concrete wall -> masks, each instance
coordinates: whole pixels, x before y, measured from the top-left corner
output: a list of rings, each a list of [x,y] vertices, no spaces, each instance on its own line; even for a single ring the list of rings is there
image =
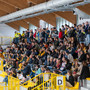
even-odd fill
[[[7,36],[14,37],[14,33],[16,30],[9,26],[5,24],[0,24],[0,36]]]
[[[87,20],[90,24],[90,19],[81,19],[83,18],[80,19],[79,15],[77,18],[77,24],[81,24],[87,22]]]
[[[49,31],[53,26],[52,25],[42,20],[40,20],[40,28],[43,28],[41,29],[46,28],[48,27]]]
[[[20,26],[20,31],[19,29],[20,34],[24,33],[22,32],[28,30]]]
[[[5,24],[0,24],[0,44],[9,44],[11,40],[9,37],[14,37],[14,33],[16,30],[9,26]],[[1,37],[2,37],[2,38],[1,39]],[[7,37],[7,38],[6,39],[6,37]]]
[[[90,24],[90,19],[82,19],[84,20],[79,20],[78,24],[82,24],[84,21],[84,23],[88,21]]]
[[[73,26],[73,24],[65,19],[61,17],[57,17],[56,19],[57,23],[57,30],[58,30],[63,27],[61,26],[66,24],[70,26]]]

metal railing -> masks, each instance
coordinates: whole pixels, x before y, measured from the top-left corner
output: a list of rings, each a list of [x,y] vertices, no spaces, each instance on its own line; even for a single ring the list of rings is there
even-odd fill
[[[66,76],[58,75],[60,74],[48,73],[42,73],[38,75],[31,79],[26,82],[25,81],[22,85],[21,82],[18,78],[11,77],[13,76],[8,75],[8,84],[3,83],[1,84],[0,82],[0,90],[21,90],[20,87],[22,87],[26,89],[24,90],[29,90],[27,89],[32,90],[66,90],[66,88],[69,90],[79,90],[79,83],[77,82],[75,86],[70,88],[71,87],[66,87]],[[0,60],[0,70],[4,71],[3,70],[3,66],[4,68],[3,64],[3,60]]]
[[[13,37],[5,37],[7,36],[3,37],[5,36],[0,36],[0,45],[10,45],[13,39]]]
[[[33,78],[21,85],[24,87],[31,90],[49,90],[47,89],[52,90],[60,90],[58,89],[63,90],[65,90],[66,86],[66,76],[64,76],[52,73],[42,73]],[[60,76],[61,77],[63,78],[61,79],[59,80],[61,81],[58,81]],[[31,86],[31,84],[32,84],[32,85]]]
[[[8,83],[2,82],[0,82],[0,90],[20,90],[20,80],[17,78],[11,77],[13,76],[8,75]]]
[[[0,71],[3,71],[3,60],[0,60]]]

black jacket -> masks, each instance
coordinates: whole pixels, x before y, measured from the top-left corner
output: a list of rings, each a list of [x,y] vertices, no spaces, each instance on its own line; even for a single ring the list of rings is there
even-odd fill
[[[63,71],[68,70],[70,70],[72,66],[72,64],[71,63],[67,63]]]
[[[26,65],[26,66],[23,71],[23,73],[27,74],[26,75],[30,73],[31,72],[31,68],[30,65]]]
[[[79,59],[79,62],[82,62],[86,60],[86,55],[84,54],[82,54]]]
[[[68,77],[70,78],[65,81],[69,82],[73,87],[74,85],[74,77],[72,75]]]
[[[81,32],[79,36],[79,40],[81,41],[85,41],[86,34],[85,36],[85,34]]]
[[[90,74],[89,67],[87,66],[83,66],[82,69],[80,77],[81,81],[83,79],[89,78],[87,77],[90,77]]]

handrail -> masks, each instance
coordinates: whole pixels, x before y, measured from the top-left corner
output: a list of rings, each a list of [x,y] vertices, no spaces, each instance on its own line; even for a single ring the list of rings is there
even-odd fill
[[[0,66],[0,70],[3,71],[3,60],[0,60],[1,64]]]
[[[30,79],[22,84],[20,85],[23,85],[28,82],[31,81],[37,77],[41,75],[42,75],[42,73],[38,75],[31,79]]]
[[[51,79],[48,80],[41,84],[34,88],[32,89],[35,89],[40,86],[50,81]],[[55,78],[56,78],[56,76],[52,78],[52,79]]]
[[[25,82],[26,83],[20,84],[23,85],[28,82],[31,81],[37,77],[44,74],[53,74],[58,76],[62,76],[64,75],[60,75],[52,73],[39,73],[41,74],[37,75],[34,77]]]
[[[24,86],[25,85],[25,83],[29,84],[30,81],[32,81],[33,82],[37,77],[42,77],[42,80],[40,78],[39,81],[41,82],[39,84],[40,84],[39,86],[37,86],[34,88],[39,87],[40,85],[44,85],[46,82],[51,81],[52,83],[50,87],[50,89],[52,87],[53,88],[53,85],[52,84],[53,84],[53,79],[56,78],[59,76],[63,77],[64,82],[63,82],[63,86],[61,85],[61,86],[58,86],[56,85],[59,88],[59,87],[62,87],[63,89],[65,89],[65,80],[67,80],[65,79],[65,76],[62,75],[54,74],[54,73],[42,73],[36,76],[37,76],[29,80],[26,82],[22,84],[21,84],[21,86]],[[47,79],[45,79],[45,76],[44,76],[45,74],[47,75],[48,74],[50,76],[50,78],[48,78],[48,80]],[[28,88],[28,86],[33,87],[32,85],[30,86],[30,85],[26,85],[25,88]],[[44,81],[44,80],[47,80],[47,81]],[[43,90],[44,90],[44,87],[43,87]],[[34,90],[34,89],[31,89]],[[56,79],[55,79],[56,80]],[[41,81],[40,80],[41,80]],[[42,82],[41,81],[42,81]]]
[[[13,37],[5,36],[0,36],[0,41],[1,39],[0,44],[1,44],[3,45],[8,39],[10,43],[10,45],[13,39]],[[4,39],[4,40],[3,41],[3,39]],[[5,41],[5,39],[6,39],[6,40]]]

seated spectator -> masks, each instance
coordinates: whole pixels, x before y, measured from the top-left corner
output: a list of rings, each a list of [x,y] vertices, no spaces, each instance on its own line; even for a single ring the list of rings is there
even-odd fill
[[[67,58],[66,60],[65,58],[65,62],[66,64],[62,72],[60,73],[63,75],[64,75],[70,70],[71,70],[72,65]]]
[[[22,70],[24,78],[25,77],[26,79],[26,75],[30,74],[31,70],[31,69],[30,65],[26,63],[24,66],[24,69]]]
[[[67,59],[71,62],[69,63],[73,63],[74,59],[72,55],[68,52],[66,52],[66,55]]]
[[[48,68],[46,68],[44,76],[44,81],[48,81],[50,78],[50,69]]]
[[[43,73],[45,72],[45,69],[42,65],[41,69],[39,65],[36,65],[36,73],[35,71],[36,75],[40,75],[38,74]]]
[[[82,69],[82,63],[81,65],[77,62],[79,61],[75,61],[75,63],[72,67],[73,76],[74,76],[76,82],[81,73]]]
[[[22,80],[23,78],[23,76],[20,70],[19,72],[18,70],[17,75],[18,79]]]
[[[80,79],[83,80],[89,77],[90,77],[90,73],[89,68],[86,62],[84,61],[83,60],[83,65],[82,70],[80,75]]]
[[[11,71],[12,76],[16,78],[17,78],[17,76],[16,69],[14,68],[12,68]]]
[[[69,87],[73,87],[74,85],[74,78],[72,74],[72,71],[68,71],[67,77],[66,80],[66,86]]]
[[[83,51],[80,51],[79,63],[80,62],[82,62],[86,60],[86,56]]]
[[[65,60],[67,59],[64,57],[62,59],[62,64],[60,68],[60,72],[62,72],[65,68],[66,64]]]
[[[36,77],[35,76],[35,72],[33,71],[31,71],[30,76],[32,78]]]
[[[70,69],[74,73],[68,72],[69,78],[67,76],[67,85],[71,87],[74,86],[74,81],[75,79],[76,82],[79,75],[81,80],[85,79],[90,76],[89,75],[90,57],[89,58],[90,51],[89,36],[89,32],[90,26],[89,28],[89,23],[86,23],[86,26],[85,24],[79,25],[74,25],[74,27],[70,27],[70,26],[65,24],[65,27],[63,24],[62,28],[62,32],[60,28],[59,36],[56,27],[52,28],[51,29],[51,34],[50,31],[48,29],[44,28],[45,29],[38,28],[34,34],[33,31],[34,30],[30,30],[24,31],[22,35],[16,32],[15,33],[15,37],[12,44],[9,46],[4,50],[0,46],[0,53],[4,51],[5,51],[4,58],[5,56],[4,63],[4,68],[5,72],[7,70],[10,74],[11,75],[16,78],[17,77],[21,80],[20,84],[21,84],[34,77],[35,76],[45,72],[49,73],[54,72],[52,73],[57,73],[61,75],[65,75]],[[37,78],[36,82],[38,86],[39,85],[38,82],[39,79]],[[5,82],[9,81],[7,80],[8,76],[6,76],[5,81]],[[85,62],[86,60],[86,63],[83,63],[83,68],[82,65],[83,60]],[[32,71],[35,67],[36,71],[34,72]],[[49,80],[49,76],[46,74],[47,77],[45,81],[46,81],[48,77]],[[40,77],[39,77],[41,81],[44,78]],[[37,33],[38,35],[38,40],[37,37]],[[87,38],[87,42],[85,41]],[[74,78],[74,80],[73,81],[73,76]],[[56,88],[55,84],[54,87]],[[57,78],[53,79],[56,80],[56,79]],[[71,67],[72,65],[72,69]],[[21,72],[18,72],[19,71]],[[27,76],[28,75],[30,76]]]

